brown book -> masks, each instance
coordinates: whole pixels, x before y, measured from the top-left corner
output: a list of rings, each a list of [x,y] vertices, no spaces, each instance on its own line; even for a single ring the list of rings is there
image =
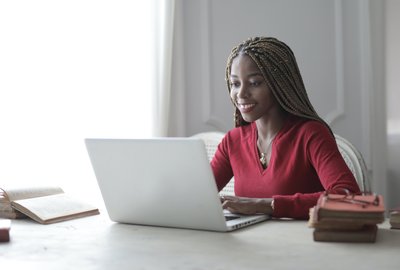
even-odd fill
[[[313,235],[314,241],[331,242],[368,242],[372,243],[376,241],[377,229],[377,225],[365,225],[362,229],[358,230],[341,230],[321,229],[317,229],[319,228],[314,229]]]
[[[385,209],[382,195],[350,195],[328,194],[330,195],[322,194],[315,207],[315,219],[319,222],[325,220],[345,221],[350,222],[368,224],[375,224],[382,223],[385,219]]]
[[[396,208],[389,211],[389,220],[392,229],[400,229],[400,208]]]
[[[309,214],[310,217],[308,222],[308,226],[314,228],[323,229],[328,230],[326,229],[335,230],[359,230],[363,228],[366,224],[363,221],[350,219],[325,218],[321,220],[318,220],[316,215],[315,212],[315,207],[314,207],[310,209]],[[372,223],[372,225],[374,224],[376,223]]]
[[[28,217],[42,224],[48,224],[67,220],[81,217],[99,214],[99,210],[95,207],[78,199],[65,194],[61,188],[55,187],[42,186],[43,187],[25,187],[1,188],[2,192],[0,195],[0,217],[13,218]]]
[[[9,219],[0,219],[0,242],[8,242],[10,239],[10,229],[11,223]]]

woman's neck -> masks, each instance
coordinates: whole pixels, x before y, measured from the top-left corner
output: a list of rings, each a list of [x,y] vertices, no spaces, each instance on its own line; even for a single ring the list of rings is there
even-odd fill
[[[288,115],[289,114],[283,111],[273,115],[269,115],[259,119],[256,122],[256,124],[258,132],[258,137],[263,141],[267,141],[272,140],[281,129],[283,126],[285,122]]]

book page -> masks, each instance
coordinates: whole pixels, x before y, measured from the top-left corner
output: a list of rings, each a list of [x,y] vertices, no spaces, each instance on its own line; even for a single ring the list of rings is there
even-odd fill
[[[7,197],[6,196],[5,192],[0,188],[0,203],[9,203],[9,201]]]
[[[21,187],[15,186],[11,187],[9,186],[7,187],[2,187],[1,189],[3,192],[3,196],[10,201],[12,201],[31,198],[44,196],[63,193],[63,191],[60,187],[54,186],[43,186]]]
[[[7,202],[0,202],[0,212],[5,211],[12,211],[12,208],[10,203],[9,201]]]
[[[61,194],[51,195],[42,197],[38,197],[29,199],[19,200],[12,202],[12,206],[17,210],[21,212],[40,223],[44,224],[56,222],[89,215],[98,214],[99,212],[97,208],[89,204],[76,199],[63,193]]]

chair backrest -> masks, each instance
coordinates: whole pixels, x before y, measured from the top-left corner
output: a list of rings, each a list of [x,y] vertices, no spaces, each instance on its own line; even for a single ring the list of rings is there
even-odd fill
[[[202,132],[204,133],[199,133],[192,136],[198,138],[202,139],[205,145],[209,161],[211,161],[217,149],[218,144],[220,143],[224,136],[224,133],[220,132]]]
[[[353,174],[358,184],[360,189],[365,192],[371,192],[370,182],[366,165],[364,160],[361,154],[350,142],[339,135],[335,134],[335,138],[337,143],[338,148],[344,160],[349,168]],[[210,162],[216,151],[218,145],[224,136],[224,133],[220,132],[204,132],[193,135],[193,137],[201,138],[204,142]],[[232,178],[228,184],[220,191],[220,195],[234,195],[234,178]]]
[[[335,133],[335,137],[338,148],[344,160],[349,168],[352,172],[358,184],[360,189],[364,192],[371,192],[371,188],[369,178],[368,171],[364,160],[360,152],[356,148],[356,147],[347,140],[340,136]]]
[[[192,136],[194,137],[202,139],[205,145],[209,161],[211,161],[217,149],[218,144],[220,143],[223,138],[225,134],[221,132],[202,132],[204,133],[199,133]],[[234,195],[234,178],[232,178],[229,182],[219,193],[222,196],[230,195]]]

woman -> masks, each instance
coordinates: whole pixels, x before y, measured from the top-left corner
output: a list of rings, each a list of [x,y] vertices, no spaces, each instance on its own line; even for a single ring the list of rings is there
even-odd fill
[[[233,49],[228,59],[226,71],[226,78],[231,99],[235,107],[235,128],[228,132],[220,144],[211,164],[219,191],[235,176],[235,196],[227,196],[223,198],[223,207],[231,212],[244,214],[265,213],[278,217],[286,217],[302,219],[308,219],[309,208],[315,205],[321,193],[326,190],[335,193],[339,193],[346,189],[354,194],[360,192],[354,177],[339,152],[331,129],[316,113],[308,98],[293,52],[286,44],[274,38],[256,37],[242,43]]]

